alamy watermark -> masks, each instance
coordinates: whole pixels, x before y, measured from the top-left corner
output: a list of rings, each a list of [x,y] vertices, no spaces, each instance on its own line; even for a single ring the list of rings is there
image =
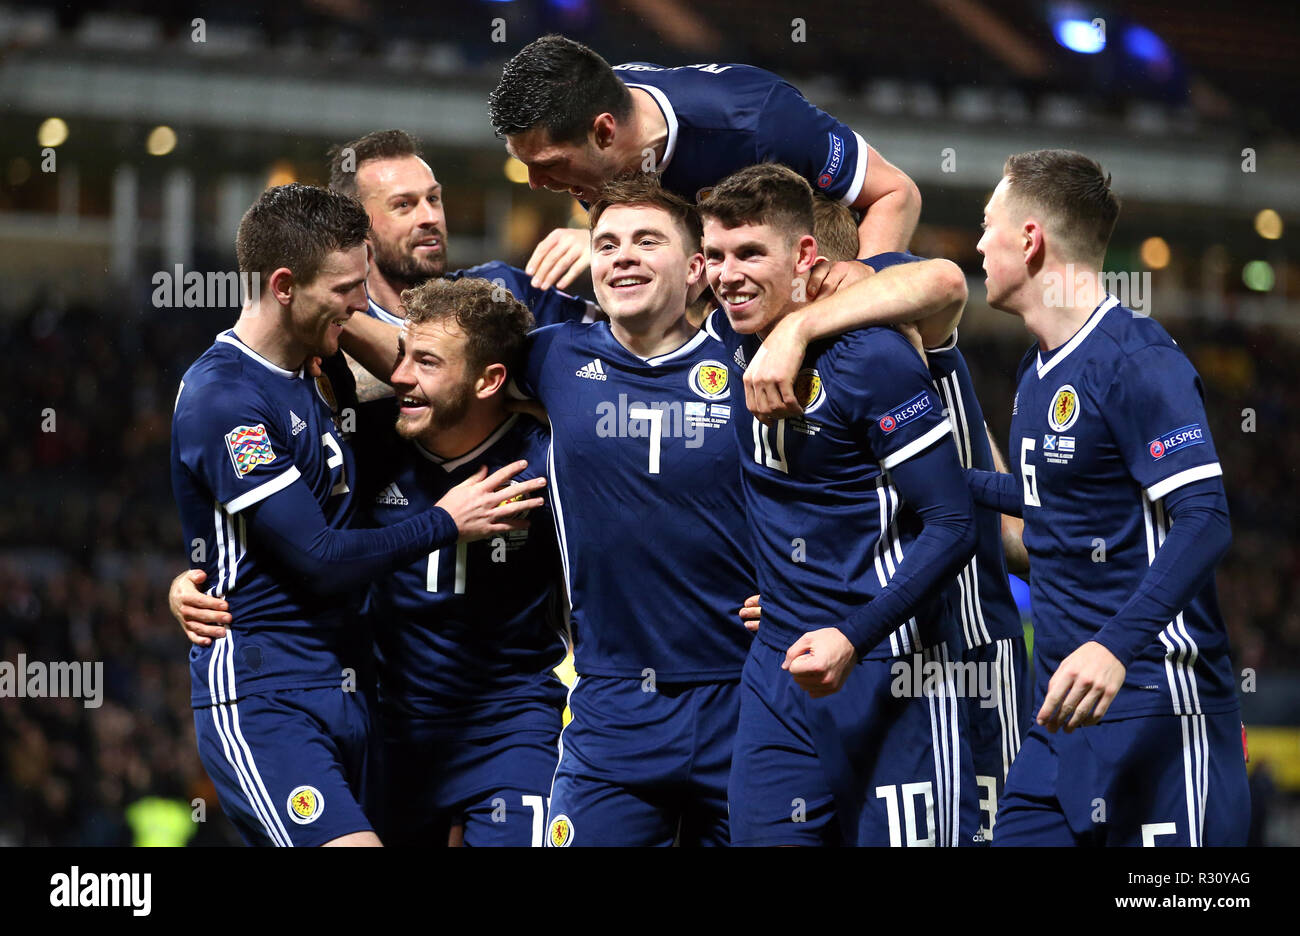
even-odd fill
[[[1100,297],[1107,293],[1117,298],[1125,307],[1145,317],[1150,316],[1151,272],[1105,272],[1082,269],[1076,271],[1073,263],[1066,263],[1064,275],[1051,271],[1044,275],[1044,305],[1050,308],[1062,308],[1074,305],[1076,295],[1083,295]]]
[[[99,708],[103,701],[103,662],[54,662],[28,661],[25,654],[19,653],[16,662],[0,661],[0,698],[82,698],[84,708]]]
[[[152,292],[151,301],[154,308],[240,308],[245,300],[260,295],[260,274],[256,272],[212,271],[205,273],[195,270],[185,271],[182,264],[176,264],[172,271],[164,270],[156,271],[151,278]]]
[[[705,429],[729,417],[729,406],[722,404],[727,410],[726,415],[709,409],[720,405],[702,402],[660,401],[650,402],[630,401],[626,393],[620,393],[617,402],[601,401],[596,408],[597,421],[596,432],[599,438],[645,438],[651,440],[652,451],[657,454],[659,440],[665,437],[684,438],[686,448],[699,448],[703,443]]]
[[[890,692],[896,698],[920,698],[945,693],[962,698],[979,698],[981,708],[998,707],[1000,683],[998,665],[989,661],[926,660],[919,652],[909,658],[896,659],[890,666],[891,677]]]

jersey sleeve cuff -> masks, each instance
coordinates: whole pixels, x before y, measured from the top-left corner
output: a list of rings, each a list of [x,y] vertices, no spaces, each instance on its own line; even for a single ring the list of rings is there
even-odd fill
[[[1198,466],[1179,472],[1153,484],[1145,490],[1147,498],[1153,503],[1161,499],[1173,491],[1188,484],[1205,479],[1222,476],[1222,471],[1220,463],[1215,463]]]
[[[289,486],[300,477],[299,469],[295,466],[291,466],[288,470],[255,488],[236,497],[225,504],[224,508],[227,513],[233,515],[265,499]]]
[[[880,463],[881,468],[887,471],[925,450],[951,432],[950,421],[946,416],[941,423],[935,426],[925,434],[886,456]]]
[[[855,131],[854,135],[858,148],[858,158],[853,177],[848,190],[839,203],[846,207],[851,207],[861,192],[867,168],[868,156],[868,145],[861,135]]]

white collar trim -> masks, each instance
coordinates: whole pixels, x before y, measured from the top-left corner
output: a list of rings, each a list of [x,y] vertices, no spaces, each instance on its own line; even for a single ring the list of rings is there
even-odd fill
[[[472,450],[464,455],[454,459],[448,460],[429,451],[417,441],[413,443],[420,454],[430,461],[441,466],[446,472],[450,473],[467,463],[479,457],[488,449],[503,437],[517,421],[520,414],[513,414],[482,442]]]
[[[1099,305],[1088,320],[1054,356],[1048,362],[1044,363],[1041,352],[1038,353],[1036,361],[1037,376],[1041,379],[1078,347],[1099,324],[1109,310],[1119,305],[1119,300],[1115,297],[1109,295]]]
[[[649,93],[659,107],[665,119],[667,126],[667,140],[664,156],[657,169],[661,172],[666,170],[674,154],[678,136],[678,123],[675,112],[666,96],[660,89],[648,85],[632,83],[627,83],[627,87],[639,89]]]
[[[369,308],[373,316],[379,320],[391,325],[400,326],[404,323],[404,319],[390,312],[382,307],[372,298],[368,296],[368,300]]]
[[[279,367],[252,349],[240,340],[233,334],[233,330],[229,330],[218,335],[216,341],[232,345],[271,371],[287,378],[300,378],[303,374],[302,368],[295,372]]]
[[[675,350],[650,358],[640,358],[648,365],[654,367],[691,353],[701,345],[710,335],[703,329],[699,329],[689,341]]]

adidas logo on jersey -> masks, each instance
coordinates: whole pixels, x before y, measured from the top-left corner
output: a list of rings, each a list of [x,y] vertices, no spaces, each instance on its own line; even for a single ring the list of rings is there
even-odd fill
[[[375,503],[383,505],[404,506],[409,506],[409,500],[405,497],[397,486],[395,482],[391,482],[375,499]]]
[[[743,369],[747,367],[746,358],[742,347],[737,347],[735,352],[733,358],[737,365]]]
[[[596,380],[603,381],[607,380],[607,375],[604,370],[602,362],[598,358],[575,371],[575,376]]]
[[[291,424],[291,434],[295,437],[302,431],[307,428],[307,423],[290,410]]]

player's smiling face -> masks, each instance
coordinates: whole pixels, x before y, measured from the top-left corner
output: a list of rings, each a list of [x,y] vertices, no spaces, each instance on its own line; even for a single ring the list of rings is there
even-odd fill
[[[446,226],[441,187],[427,163],[415,155],[392,159],[367,161],[357,169],[358,194],[371,220],[371,238],[375,253],[375,265],[384,277],[399,287],[413,287],[430,278],[443,275],[446,270]]]
[[[368,304],[365,282],[369,267],[367,245],[361,244],[354,248],[333,251],[324,258],[314,278],[308,283],[294,284],[290,308],[290,325],[295,340],[306,348],[306,354],[328,357],[336,353],[343,328],[354,313],[364,311]]]
[[[1008,180],[1004,177],[999,183],[985,208],[982,234],[976,249],[983,257],[983,268],[986,273],[987,300],[992,307],[1005,311],[1015,311],[1007,305],[1015,292],[1025,284],[1027,277],[1025,262],[1025,243],[1020,219],[1014,216],[1012,206],[1008,205]]]
[[[535,128],[524,133],[507,135],[507,150],[528,168],[528,183],[532,189],[543,188],[553,191],[569,193],[589,203],[594,200],[605,183],[616,175],[620,168],[613,161],[610,153],[601,149],[590,139],[572,143],[557,143],[544,128]]]
[[[743,224],[729,229],[716,218],[706,216],[704,223],[704,257],[709,284],[735,330],[740,334],[765,333],[794,306],[795,282],[806,275],[815,260],[816,246],[813,237],[805,235],[792,241],[786,233],[768,224]]]
[[[601,307],[613,322],[620,324],[662,316],[680,316],[685,308],[688,289],[702,276],[703,262],[699,253],[689,253],[682,227],[669,212],[654,206],[614,205],[602,212],[592,235],[592,279]]]
[[[452,321],[436,320],[413,325],[405,324],[399,334],[398,358],[391,379],[399,405],[395,429],[403,438],[414,439],[455,426],[465,417],[474,395],[474,375],[469,374],[466,356],[467,337]]]

